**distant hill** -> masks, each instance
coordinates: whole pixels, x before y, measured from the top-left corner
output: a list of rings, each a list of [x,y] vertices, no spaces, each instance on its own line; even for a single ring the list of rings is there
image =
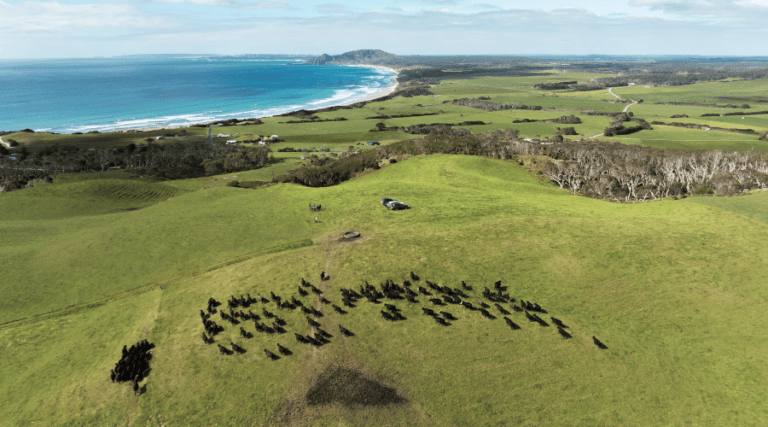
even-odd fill
[[[394,65],[404,63],[403,58],[396,55],[379,50],[373,50],[368,49],[364,50],[357,50],[344,53],[340,55],[333,56],[325,54],[313,59],[307,60],[304,64],[315,65],[324,65],[328,64],[335,65],[356,65],[360,64],[373,65]]]

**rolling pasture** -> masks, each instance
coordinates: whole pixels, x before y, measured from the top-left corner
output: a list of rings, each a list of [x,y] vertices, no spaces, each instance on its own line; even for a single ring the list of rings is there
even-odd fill
[[[709,203],[710,197],[632,204],[617,204],[574,196],[539,181],[515,162],[465,156],[416,156],[330,188],[310,188],[285,184],[254,190],[225,187],[205,188],[204,182],[135,183],[128,194],[161,194],[130,203],[114,196],[122,211],[88,209],[57,220],[44,216],[46,196],[29,202],[37,218],[2,218],[4,270],[0,327],[0,393],[6,397],[0,416],[5,425],[250,425],[333,426],[580,425],[758,425],[768,423],[766,291],[768,255],[762,243],[768,238],[764,194],[728,199],[739,202]],[[269,335],[256,332],[252,321],[234,325],[212,316],[225,330],[214,337],[216,344],[204,344],[199,312],[212,297],[226,305],[231,295],[270,296],[271,291],[287,300],[293,296],[324,314],[313,318],[332,335],[329,343],[318,347],[298,343],[293,335],[313,332],[301,310],[276,307],[275,302],[252,304],[253,313],[273,312],[285,320],[288,333]],[[468,284],[466,302],[486,301],[493,320],[453,303],[437,307],[421,294],[416,302],[382,299],[397,306],[406,320],[386,321],[379,312],[385,307],[362,298],[352,308],[341,305],[341,289],[400,280],[412,271],[421,278],[411,288],[430,282],[453,288]],[[123,348],[144,338],[155,344],[144,395],[135,396],[129,383],[113,384],[108,377]],[[510,297],[540,303],[549,326],[540,326],[514,310],[507,316],[522,328],[513,331],[482,291],[500,279]],[[85,206],[106,186],[122,188],[123,183],[97,179],[49,184],[51,190]],[[307,279],[347,313],[336,313],[315,294],[299,295],[300,278]],[[449,312],[457,319],[444,327],[422,312],[422,306]],[[411,205],[413,209],[388,212],[378,201],[391,196]],[[266,358],[263,349],[277,353],[278,342],[293,352],[273,361]],[[222,355],[215,345],[241,345],[244,354]],[[562,338],[549,316],[561,319],[572,338]],[[355,241],[340,238],[349,229],[362,233]],[[347,327],[355,336],[342,336],[336,325]],[[324,205],[318,214],[307,209],[309,203]],[[596,348],[591,336],[597,336],[608,348]],[[253,171],[255,181],[270,171]],[[242,338],[239,326],[255,336]]]

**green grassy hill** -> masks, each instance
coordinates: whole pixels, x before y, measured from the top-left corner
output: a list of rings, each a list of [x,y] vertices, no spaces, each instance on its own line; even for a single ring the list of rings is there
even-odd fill
[[[762,195],[748,196],[747,207],[721,209],[704,205],[699,198],[619,205],[572,195],[538,181],[516,163],[470,156],[417,156],[334,187],[316,189],[284,184],[257,190],[218,188],[193,191],[200,183],[176,185],[188,190],[139,210],[55,219],[0,219],[3,233],[4,274],[0,321],[27,320],[0,326],[0,393],[7,398],[0,417],[8,425],[292,425],[387,425],[446,426],[469,425],[759,425],[768,423],[766,296],[768,226],[733,210],[759,211]],[[491,302],[492,320],[455,305],[441,307],[459,319],[441,327],[419,310],[433,305],[420,295],[418,304],[396,301],[407,321],[388,322],[379,315],[382,305],[362,300],[346,314],[335,313],[314,294],[300,298],[295,289],[303,276],[319,287],[333,304],[341,305],[339,289],[399,279],[411,271],[437,284],[457,287],[462,280],[472,286],[470,302],[499,279],[512,297],[536,302],[565,323],[573,338],[564,340],[553,326],[541,327],[517,312],[509,315],[522,329],[512,332]],[[227,329],[216,337],[217,344],[239,343],[248,353],[226,357],[202,341],[199,313],[211,296],[223,302],[231,295],[269,295],[270,290],[284,297],[294,295],[325,314],[317,320],[333,335],[331,343],[318,348],[297,343],[292,334],[311,332],[302,311],[264,306],[286,319],[288,334],[242,339],[238,327],[254,332],[252,321],[237,326],[215,319]],[[135,397],[127,384],[112,384],[107,375],[120,356],[120,347],[145,338],[156,344],[144,395]],[[356,390],[392,397],[391,389],[400,403],[376,405],[334,403],[318,405],[310,398],[331,372],[319,394],[343,394]],[[83,201],[109,182],[64,189]],[[395,197],[413,208],[395,213],[380,206],[381,197]],[[276,352],[278,342],[295,353],[272,362],[264,357],[263,348]],[[339,239],[344,231],[357,230],[363,235],[353,242]],[[338,323],[355,332],[355,337],[340,336]],[[322,213],[309,212],[307,203],[323,203]],[[591,342],[595,335],[609,347],[601,351]],[[330,280],[320,283],[319,271],[329,273]],[[136,186],[131,195],[150,192]]]

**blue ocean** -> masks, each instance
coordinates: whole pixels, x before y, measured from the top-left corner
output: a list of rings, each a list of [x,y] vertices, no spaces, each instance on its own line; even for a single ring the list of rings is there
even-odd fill
[[[63,133],[182,126],[225,119],[264,117],[304,108],[313,109],[352,102],[369,96],[389,86],[394,82],[395,74],[386,69],[367,67],[299,65],[302,61],[294,59],[277,59],[261,60],[248,57],[182,56],[33,60],[0,60],[0,131],[26,129]]]

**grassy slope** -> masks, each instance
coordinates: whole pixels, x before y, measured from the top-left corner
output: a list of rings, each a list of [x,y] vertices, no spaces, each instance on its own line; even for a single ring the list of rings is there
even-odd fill
[[[54,220],[44,217],[46,204],[53,210],[60,206],[60,199],[66,199],[64,206],[88,206],[91,194],[100,192],[107,186],[114,188],[146,184],[121,181],[116,184],[109,180],[93,180],[80,183],[42,186],[38,192],[19,191],[16,198],[2,197],[6,212],[16,206],[33,206],[43,220],[20,219],[21,213],[2,223],[5,235],[0,250],[5,261],[3,281],[0,290],[4,297],[0,303],[0,322],[37,315],[159,282],[175,276],[187,274],[234,259],[245,254],[295,242],[305,242],[309,235],[309,221],[296,215],[294,209],[285,210],[293,202],[280,194],[253,192],[231,188],[216,188],[179,195],[160,204],[129,212],[90,216],[79,216]],[[40,192],[54,192],[58,190],[70,197],[42,198]],[[106,203],[121,201],[117,197],[110,199],[105,197]]]
[[[686,200],[620,205],[572,196],[538,182],[516,164],[472,156],[416,157],[336,187],[316,189],[282,185],[256,191],[225,189],[186,195],[140,211],[118,214],[143,225],[151,218],[173,238],[183,207],[202,204],[191,196],[215,198],[231,210],[258,200],[281,199],[280,223],[284,229],[310,219],[304,205],[308,200],[324,204],[320,224],[309,224],[319,245],[257,257],[198,275],[182,277],[149,292],[129,296],[77,314],[0,330],[0,392],[13,400],[0,408],[0,417],[13,426],[39,421],[67,424],[122,424],[131,418],[135,425],[265,425],[288,422],[294,425],[649,425],[668,424],[751,425],[768,423],[766,358],[765,289],[767,256],[762,244],[768,236],[766,224]],[[491,321],[452,306],[447,309],[460,318],[449,328],[440,327],[407,303],[397,303],[409,321],[386,323],[377,313],[382,307],[363,302],[343,317],[323,308],[325,329],[335,335],[338,321],[358,334],[353,338],[335,337],[333,343],[312,352],[289,337],[257,337],[245,343],[232,326],[216,339],[223,344],[232,339],[250,350],[245,356],[226,357],[201,343],[198,311],[211,296],[221,300],[234,293],[292,294],[300,276],[315,281],[319,270],[330,272],[331,280],[324,285],[329,300],[339,303],[338,288],[398,278],[411,270],[432,281],[453,286],[464,279],[478,291],[501,278],[515,297],[536,301],[570,326],[574,339],[562,340],[553,329],[535,326],[516,314],[511,317],[524,328],[512,333],[500,319]],[[300,402],[314,375],[330,364],[343,364],[366,372],[397,388],[410,402],[404,406],[378,408],[308,407]],[[146,337],[157,343],[146,395],[134,398],[127,387],[108,383],[108,369],[117,361],[121,345]],[[269,220],[270,212],[258,210],[249,216],[227,214],[227,227],[241,231],[244,223]],[[297,353],[274,363],[264,360],[261,348],[275,349],[278,341]],[[382,196],[396,197],[415,208],[391,213],[377,203]],[[309,332],[300,312],[285,312],[289,331]],[[363,239],[350,245],[337,242],[340,232],[350,229],[362,231]],[[230,232],[231,249],[247,247],[249,235]],[[590,341],[595,334],[611,348],[600,352]]]

